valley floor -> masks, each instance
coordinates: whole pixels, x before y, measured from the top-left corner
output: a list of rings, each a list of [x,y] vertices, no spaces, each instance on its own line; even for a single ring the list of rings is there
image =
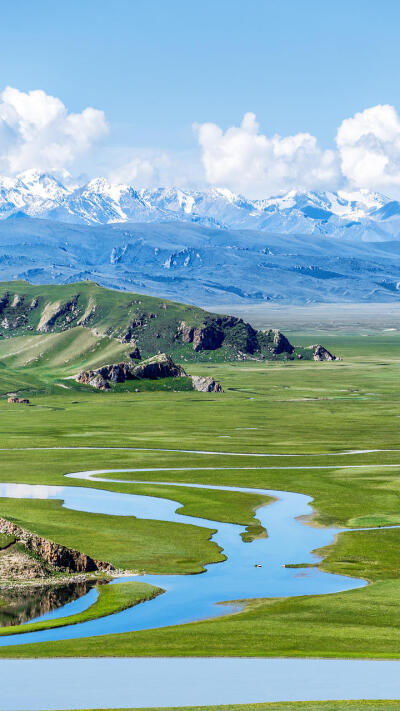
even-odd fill
[[[0,657],[95,656],[261,656],[400,658],[400,628],[397,621],[400,598],[400,530],[386,527],[400,524],[400,436],[397,420],[400,416],[400,336],[392,332],[368,336],[324,335],[324,343],[344,360],[332,363],[243,363],[198,365],[198,373],[211,373],[222,382],[225,393],[159,392],[85,393],[58,388],[56,393],[30,395],[31,407],[19,407],[0,398],[0,451],[1,481],[10,483],[72,485],[80,483],[63,477],[67,472],[94,469],[142,468],[148,470],[134,476],[144,480],[244,486],[302,492],[314,498],[314,524],[363,528],[383,526],[380,530],[342,533],[326,553],[323,570],[369,579],[370,586],[334,595],[250,601],[241,614],[164,629],[1,649]],[[0,515],[52,540],[123,568],[158,573],[191,573],[201,571],[204,564],[222,559],[218,546],[209,540],[210,530],[194,527],[190,535],[181,536],[181,524],[96,515],[64,509],[57,501],[0,499]],[[253,510],[262,503],[257,495],[128,483],[85,482],[85,486],[129,493],[144,493],[173,498],[183,504],[182,513],[257,527]],[[11,388],[5,379],[13,375],[2,369],[3,386]],[[265,453],[279,455],[271,459],[252,456]],[[350,450],[373,450],[351,454],[340,454]],[[197,471],[185,471],[185,466],[197,466]],[[240,465],[242,471],[228,469]]]

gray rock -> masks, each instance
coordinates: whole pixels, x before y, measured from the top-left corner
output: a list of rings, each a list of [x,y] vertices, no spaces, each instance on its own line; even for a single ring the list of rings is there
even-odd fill
[[[326,348],[319,344],[313,345],[308,348],[313,349],[313,361],[332,361],[336,360],[336,356],[330,353]]]
[[[223,392],[221,385],[210,376],[191,376],[193,386],[194,390],[202,392]]]
[[[163,353],[144,360],[136,366],[130,368],[131,377],[141,379],[155,379],[169,377],[181,377],[186,376],[186,373],[182,366],[175,364],[169,355]]]

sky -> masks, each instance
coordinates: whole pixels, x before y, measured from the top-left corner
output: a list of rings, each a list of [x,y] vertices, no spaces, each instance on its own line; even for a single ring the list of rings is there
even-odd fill
[[[0,32],[0,173],[11,176],[31,168],[87,179],[101,174],[113,181],[145,186],[174,184],[186,187],[217,185],[257,198],[292,189],[366,189],[400,195],[400,123],[399,40],[400,3],[396,0],[323,0],[200,0],[20,0],[3,4]]]

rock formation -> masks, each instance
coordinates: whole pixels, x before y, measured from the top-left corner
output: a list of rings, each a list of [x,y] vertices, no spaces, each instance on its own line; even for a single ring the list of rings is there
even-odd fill
[[[271,329],[266,332],[267,337],[272,337],[272,341],[273,345],[271,350],[275,355],[279,355],[283,353],[292,354],[294,350],[294,348],[287,338],[279,330],[275,329]]]
[[[76,309],[77,297],[76,297],[64,303],[59,302],[47,303],[42,312],[39,323],[36,329],[38,332],[45,333],[49,332],[51,328],[61,316],[66,316],[68,322],[68,314],[74,314]]]
[[[193,386],[194,390],[202,392],[223,392],[221,385],[210,376],[191,376]]]
[[[319,344],[313,345],[308,348],[313,349],[313,357],[312,355],[314,361],[332,361],[336,360],[336,356],[330,353],[326,348]]]
[[[105,571],[110,571],[115,568],[109,563],[97,560],[77,551],[58,544],[41,537],[5,519],[0,518],[0,533],[4,533],[15,536],[16,540],[25,546],[27,550],[37,555],[47,563],[54,567],[70,572],[88,572],[100,570]]]
[[[154,379],[170,377],[182,377],[186,376],[185,370],[179,365],[175,364],[170,356],[164,353],[152,357],[145,360],[130,369],[131,377],[135,379]]]
[[[187,377],[187,373],[182,366],[175,364],[170,356],[164,353],[147,359],[136,365],[130,363],[124,362],[116,364],[106,365],[96,370],[83,371],[75,377],[76,381],[93,387],[102,390],[110,390],[109,382],[120,383],[129,380],[135,380],[148,379],[153,380],[172,377]],[[191,376],[193,389],[205,392],[222,392],[221,386],[211,377],[195,376]]]

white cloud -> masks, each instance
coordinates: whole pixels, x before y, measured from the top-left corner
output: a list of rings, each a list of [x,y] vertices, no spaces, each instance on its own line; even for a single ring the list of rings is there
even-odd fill
[[[89,150],[93,143],[104,136],[109,130],[103,111],[88,107],[80,113],[70,113],[61,100],[47,94],[41,90],[23,92],[8,86],[0,95],[0,172],[15,173],[31,168],[52,171],[61,171],[72,164],[76,159]]]
[[[137,187],[146,187],[154,185],[159,185],[163,183],[163,174],[170,168],[170,159],[166,154],[159,155],[150,155],[146,157],[135,155],[131,159],[112,169],[109,175],[111,182],[116,183],[122,183],[136,186]]]
[[[111,182],[128,184],[138,188],[155,188],[167,186],[178,186],[182,188],[198,188],[201,184],[204,188],[204,180],[197,152],[187,151],[162,152],[150,149],[131,148],[122,150],[111,150],[106,157],[106,163],[99,172],[106,172]]]
[[[215,123],[194,124],[201,160],[197,149],[166,151],[105,144],[102,151],[91,151],[92,145],[108,133],[109,128],[103,111],[88,107],[78,114],[70,112],[60,99],[39,90],[24,92],[8,86],[0,95],[0,174],[16,174],[31,168],[57,173],[72,169],[75,173],[83,171],[89,175],[107,174],[112,182],[126,183],[139,187],[153,187],[175,185],[191,188],[203,186],[204,182],[255,197],[263,197],[293,189],[312,189],[363,188],[400,196],[400,116],[392,105],[376,105],[343,120],[337,131],[335,150],[323,150],[314,135],[305,132],[287,136],[262,134],[253,112],[246,113],[240,125],[223,129]]]
[[[363,187],[372,190],[394,191],[398,193],[400,186],[400,119],[394,107],[390,105],[377,105],[344,120],[338,130],[336,139],[341,161],[341,171],[350,184],[356,187]]]
[[[285,137],[275,135],[270,138],[260,133],[254,113],[246,113],[239,127],[230,127],[224,133],[220,127],[214,123],[195,124],[194,129],[202,150],[202,159],[207,181],[215,185],[228,187],[255,197],[261,197],[277,192],[294,188],[303,189],[334,188],[339,180],[338,160],[335,151],[322,149],[318,146],[316,138],[307,132]]]

